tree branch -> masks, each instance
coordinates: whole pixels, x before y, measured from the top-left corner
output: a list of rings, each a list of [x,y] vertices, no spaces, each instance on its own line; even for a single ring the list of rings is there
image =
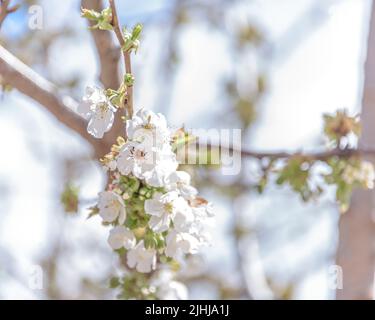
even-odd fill
[[[124,48],[125,43],[119,22],[115,2],[114,0],[109,0],[110,6],[112,10],[112,25],[117,38],[120,45],[123,56],[125,67],[125,72],[128,74],[132,74],[131,63],[130,53],[131,52],[122,50],[123,46]],[[133,114],[133,88],[132,86],[128,86],[127,91],[127,100],[126,104],[128,113],[128,116],[131,118]]]
[[[231,146],[229,147],[217,145],[207,144],[208,145],[201,144],[200,147],[204,147],[210,149],[224,149],[230,152],[239,154],[243,157],[259,159],[267,158],[274,159],[286,159],[291,158],[296,156],[300,156],[315,160],[324,161],[336,156],[343,158],[348,158],[354,156],[364,156],[375,157],[375,150],[365,149],[348,149],[344,150],[340,149],[336,149],[320,152],[313,152],[309,153],[299,152],[261,152],[249,150],[238,149]]]
[[[0,0],[0,29],[4,21],[8,14],[15,12],[20,6],[20,4],[17,4],[11,7],[10,8],[10,4],[11,0]]]
[[[0,5],[0,29],[4,21],[9,12],[8,11],[8,7],[10,3],[11,0],[1,0]]]
[[[54,115],[56,119],[77,133],[86,140],[93,146],[97,157],[103,156],[106,151],[106,142],[93,138],[86,130],[87,125],[85,121],[73,111],[77,106],[77,102],[70,98],[61,96],[58,93],[57,87],[43,78],[1,46],[0,47],[0,75],[4,83],[8,84],[39,103],[47,110]]]
[[[63,124],[73,130],[90,143],[94,148],[96,157],[100,158],[107,152],[117,136],[122,134],[123,126],[121,122],[121,131],[111,130],[112,134],[104,139],[100,140],[93,138],[86,130],[87,125],[84,119],[77,115],[73,110],[77,107],[77,102],[70,98],[60,96],[57,89],[54,85],[43,78],[15,57],[8,51],[0,45],[0,75],[3,81],[38,102],[56,117]],[[298,152],[294,153],[284,152],[260,152],[208,144],[203,147],[225,149],[231,152],[238,153],[243,157],[247,157],[259,159],[265,158],[276,159],[286,159],[295,156],[302,156],[313,159],[323,161],[336,156],[340,157],[363,156],[375,156],[375,150],[357,149],[344,150],[336,149],[322,152],[312,153],[306,153]]]
[[[112,37],[110,32],[102,30],[96,29],[91,29],[91,32],[95,45],[97,51],[100,64],[100,74],[99,78],[104,87],[107,88],[117,89],[120,85],[120,77],[118,67],[120,56],[119,48],[114,45]],[[81,4],[83,8],[91,9],[100,12],[103,8],[102,0],[82,0]],[[88,20],[90,26],[96,24],[92,21]]]

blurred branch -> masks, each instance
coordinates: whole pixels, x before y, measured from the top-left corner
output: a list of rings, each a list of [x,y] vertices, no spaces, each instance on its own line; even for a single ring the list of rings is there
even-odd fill
[[[343,158],[348,158],[354,156],[375,156],[375,150],[369,149],[335,149],[327,151],[311,153],[295,152],[294,153],[288,152],[261,152],[249,150],[238,149],[231,146],[227,147],[219,145],[213,145],[209,144],[205,145],[203,144],[199,147],[205,147],[209,149],[215,149],[226,150],[233,153],[237,153],[241,155],[241,157],[246,157],[258,159],[268,158],[273,159],[286,159],[298,156],[314,160],[324,161],[336,156]]]
[[[10,3],[10,0],[1,0],[0,5],[0,29],[2,25],[2,24],[6,17],[8,13],[8,7]]]
[[[233,201],[231,210],[233,214],[233,218],[232,222],[233,226],[233,233],[236,258],[237,269],[239,270],[238,274],[240,278],[242,287],[244,288],[244,295],[245,299],[250,300],[254,299],[252,291],[249,285],[248,277],[247,272],[247,268],[243,251],[241,248],[242,239],[241,224],[240,219],[240,214]]]
[[[114,89],[118,88],[120,84],[118,68],[119,60],[120,56],[119,52],[119,48],[114,45],[110,32],[103,30],[95,29],[91,29],[91,33],[96,47],[100,64],[100,75],[99,77],[101,82],[105,88],[110,88]],[[81,4],[83,8],[91,9],[99,12],[103,9],[102,0],[82,0]],[[91,27],[96,23],[88,20]]]
[[[18,5],[11,7],[9,7],[11,0],[0,0],[0,29],[4,21],[8,14],[13,12],[17,10],[19,6]]]
[[[55,118],[68,127],[73,130],[90,143],[94,147],[96,156],[101,157],[105,152],[105,141],[94,139],[87,131],[85,121],[72,110],[77,106],[77,102],[68,97],[59,96],[57,87],[39,75],[0,45],[0,75],[3,82],[15,88],[27,96],[33,99],[39,103],[55,116]]]

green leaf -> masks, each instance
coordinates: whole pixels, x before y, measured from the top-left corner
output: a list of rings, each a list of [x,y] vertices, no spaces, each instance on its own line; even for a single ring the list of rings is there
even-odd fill
[[[89,219],[94,216],[99,214],[99,208],[95,206],[95,207],[88,208],[90,209],[90,210],[89,214],[87,218],[88,219]]]
[[[134,40],[138,40],[142,31],[143,27],[143,25],[139,23],[137,23],[134,27],[132,31],[132,38],[133,42]]]

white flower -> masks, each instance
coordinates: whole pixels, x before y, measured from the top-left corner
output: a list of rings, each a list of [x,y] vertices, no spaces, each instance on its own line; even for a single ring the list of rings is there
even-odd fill
[[[86,93],[78,107],[78,112],[83,115],[86,119],[90,119],[88,125],[87,129],[90,134],[97,138],[102,138],[105,132],[109,131],[112,126],[114,119],[114,113],[116,109],[109,100],[107,96],[105,95],[104,90],[96,87],[86,87]]]
[[[152,216],[149,222],[149,225],[153,231],[158,232],[162,232],[168,230],[170,225],[171,221],[173,221],[179,225],[182,225],[188,218],[192,216],[191,210],[186,201],[181,197],[179,197],[178,193],[174,191],[171,191],[164,194],[158,193],[155,194],[152,199],[145,200],[145,212]]]
[[[196,253],[198,248],[200,244],[198,239],[192,235],[188,233],[180,232],[173,230],[167,235],[166,240],[166,245],[165,254],[169,257],[178,258],[179,254],[187,254],[191,253],[192,254]]]
[[[120,225],[124,223],[126,218],[126,212],[124,203],[121,197],[117,193],[110,191],[104,191],[99,193],[98,208],[99,206],[99,214],[105,222],[114,222],[118,217]]]
[[[156,249],[145,249],[143,240],[141,240],[136,246],[128,251],[127,256],[127,263],[130,268],[134,268],[135,267],[138,272],[145,273],[149,273],[156,268]]]
[[[123,226],[116,226],[111,230],[108,238],[108,242],[112,249],[116,250],[122,248],[130,249],[134,247],[136,243],[136,239],[133,233],[128,229]]]
[[[139,179],[143,179],[144,172],[149,171],[153,169],[155,165],[154,154],[152,150],[146,148],[143,144],[135,142],[128,142],[123,146],[117,159],[117,167],[121,174],[126,175],[132,174]]]
[[[149,145],[155,147],[159,147],[166,143],[169,143],[170,138],[170,134],[165,117],[161,113],[156,114],[150,110],[140,109],[133,117],[131,120],[127,120],[126,125],[127,134],[129,139],[135,141],[141,142]]]
[[[198,192],[196,188],[190,186],[190,182],[191,180],[190,176],[187,172],[183,171],[174,171],[168,176],[166,186],[167,186],[167,190],[175,190],[179,192],[184,198],[188,200],[192,199],[196,196]]]
[[[115,171],[117,167],[117,163],[116,160],[112,159],[113,160],[106,160],[106,161],[102,163],[102,167],[105,173],[106,172],[111,171]]]
[[[178,165],[175,154],[170,150],[170,146],[167,145],[161,149],[155,150],[154,148],[139,142],[128,142],[123,146],[117,159],[117,167],[121,174],[126,175],[132,174],[139,179],[145,179],[146,183],[155,187],[160,187],[165,185],[166,178],[172,171],[176,170]]]
[[[146,171],[143,175],[147,184],[154,187],[162,187],[167,185],[167,178],[172,172],[176,170],[178,166],[178,162],[177,162],[175,153],[172,152],[169,145],[165,145],[163,149],[158,151],[156,154],[156,165],[151,169],[153,170]]]

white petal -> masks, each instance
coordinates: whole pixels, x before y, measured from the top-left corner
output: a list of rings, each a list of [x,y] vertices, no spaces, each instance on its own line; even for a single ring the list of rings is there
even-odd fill
[[[114,119],[114,115],[112,111],[108,109],[106,112],[102,113],[98,113],[98,112],[94,113],[88,125],[87,129],[90,134],[97,138],[102,138],[105,132],[107,132],[112,126]]]
[[[86,101],[81,101],[78,106],[77,111],[80,115],[81,115],[86,119],[88,119],[92,113],[90,108],[91,104],[90,102]]]
[[[121,207],[120,209],[120,213],[118,219],[118,223],[121,225],[125,223],[126,217],[126,212],[125,207]]]
[[[122,152],[121,152],[118,157],[117,160],[117,167],[121,174],[125,175],[129,175],[132,171],[133,167],[133,161],[129,154],[127,150],[126,150]]]
[[[117,226],[111,230],[108,238],[108,242],[109,244],[114,250],[119,249],[123,247],[127,247],[127,250],[135,245],[135,238],[132,232],[124,227],[122,226]]]
[[[159,217],[164,213],[163,205],[160,201],[153,199],[150,199],[146,200],[144,205],[145,211],[147,214]]]
[[[165,214],[160,217],[154,216],[152,216],[149,222],[149,225],[151,229],[155,232],[160,233],[168,230],[169,228],[170,223],[171,219],[170,216],[167,215],[169,214]]]
[[[127,263],[130,268],[134,268],[136,266],[137,262],[137,253],[135,249],[132,249],[127,252]]]

